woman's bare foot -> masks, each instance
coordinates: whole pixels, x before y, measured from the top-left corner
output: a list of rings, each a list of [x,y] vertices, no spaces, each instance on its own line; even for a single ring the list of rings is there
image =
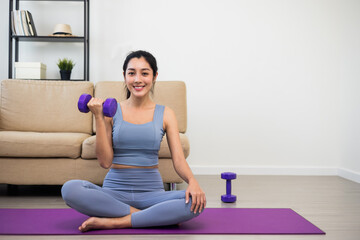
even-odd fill
[[[82,224],[79,228],[80,232],[85,232],[94,229],[107,229],[122,228],[126,228],[131,227],[131,215],[129,215],[124,217],[118,218],[105,218],[91,217],[82,223]]]
[[[81,232],[85,232],[90,230],[93,229],[105,229],[124,228],[128,228],[132,226],[131,223],[131,214],[141,210],[131,207],[130,208],[130,214],[126,216],[118,218],[107,218],[91,217],[82,223],[82,225],[78,228]]]
[[[104,218],[90,217],[90,218],[83,222],[79,228],[79,230],[83,232],[93,229],[104,229],[108,228],[109,229],[111,227],[110,222],[111,224],[110,218]]]

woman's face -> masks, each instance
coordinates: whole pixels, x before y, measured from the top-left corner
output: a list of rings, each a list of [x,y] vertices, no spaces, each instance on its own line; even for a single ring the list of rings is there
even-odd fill
[[[124,74],[125,82],[129,91],[130,91],[132,96],[137,97],[143,97],[149,93],[156,79],[157,73],[154,77],[153,71],[149,64],[144,57],[139,58],[132,58],[129,62],[125,73]]]

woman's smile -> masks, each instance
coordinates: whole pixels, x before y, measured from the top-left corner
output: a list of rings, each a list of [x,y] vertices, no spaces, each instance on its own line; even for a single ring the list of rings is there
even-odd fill
[[[141,91],[146,87],[144,86],[134,86],[134,89],[137,91]]]

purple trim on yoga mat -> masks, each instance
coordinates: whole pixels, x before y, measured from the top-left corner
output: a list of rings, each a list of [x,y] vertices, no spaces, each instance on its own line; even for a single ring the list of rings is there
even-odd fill
[[[93,230],[82,234],[77,228],[89,217],[79,213],[72,209],[0,209],[0,235],[59,235],[94,234],[98,235],[113,234],[325,234],[324,232],[291,209],[265,209],[221,208],[207,208],[197,217],[189,221],[179,225],[153,228],[129,229]]]

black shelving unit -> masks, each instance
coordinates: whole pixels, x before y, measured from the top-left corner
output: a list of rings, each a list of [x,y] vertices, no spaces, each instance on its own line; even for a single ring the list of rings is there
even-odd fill
[[[8,75],[9,79],[13,79],[13,70],[14,62],[17,62],[19,59],[19,42],[62,42],[65,44],[71,42],[78,42],[83,43],[84,51],[84,70],[83,79],[71,79],[75,81],[81,80],[84,81],[89,81],[89,0],[9,0],[9,54],[8,71]],[[11,28],[11,12],[14,10],[20,10],[20,1],[48,1],[79,2],[84,2],[84,36],[78,37],[66,37],[44,36],[21,36],[13,35]],[[47,79],[50,80],[61,80],[59,79]]]

